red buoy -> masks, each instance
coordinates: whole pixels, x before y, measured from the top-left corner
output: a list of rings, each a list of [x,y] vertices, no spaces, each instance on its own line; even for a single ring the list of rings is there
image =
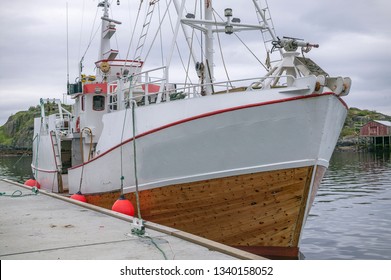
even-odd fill
[[[76,200],[83,202],[87,202],[87,200],[85,196],[80,192],[80,191],[72,195],[71,196],[70,198]]]
[[[126,199],[125,198],[122,194],[113,205],[112,208],[112,210],[117,212],[131,216],[134,216],[134,211],[135,213],[134,207],[130,201]]]
[[[24,185],[31,187],[38,187],[36,188],[40,189],[40,185],[36,180],[32,179],[27,179],[29,180],[25,181]]]

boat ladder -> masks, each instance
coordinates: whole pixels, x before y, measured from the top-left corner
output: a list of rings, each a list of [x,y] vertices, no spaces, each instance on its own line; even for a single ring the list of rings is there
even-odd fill
[[[55,131],[51,130],[50,133],[52,145],[54,157],[56,168],[58,172],[61,172],[62,168],[61,156],[60,152],[60,148],[58,142],[57,136],[55,132]]]
[[[148,32],[152,18],[153,13],[155,8],[155,3],[159,1],[151,1],[148,5],[148,7],[144,21],[142,30],[138,41],[137,46],[135,53],[134,60],[137,61],[141,60],[141,57],[144,46]]]
[[[272,46],[272,42],[276,40],[276,35],[274,26],[273,22],[268,5],[268,4],[267,0],[254,0],[255,4],[256,3],[261,7],[262,15],[260,13],[257,8],[256,11],[258,19],[260,25],[263,25],[267,27],[267,28],[261,30],[262,35],[265,47],[265,49],[271,56],[271,52],[270,47]],[[281,61],[281,55],[279,54],[275,54],[271,59],[269,62],[270,63]]]

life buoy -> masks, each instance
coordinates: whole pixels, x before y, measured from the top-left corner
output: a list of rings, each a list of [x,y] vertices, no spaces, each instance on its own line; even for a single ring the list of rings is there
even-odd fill
[[[80,117],[78,117],[76,121],[76,132],[78,132],[79,134],[80,130]]]

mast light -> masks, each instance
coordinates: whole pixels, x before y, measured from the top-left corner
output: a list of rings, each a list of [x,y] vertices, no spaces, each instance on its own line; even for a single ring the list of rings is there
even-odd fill
[[[232,9],[231,8],[227,8],[224,10],[225,16],[226,17],[232,17],[233,13],[232,15]]]
[[[233,26],[231,25],[226,25],[225,28],[225,33],[230,35],[231,34],[233,33]]]

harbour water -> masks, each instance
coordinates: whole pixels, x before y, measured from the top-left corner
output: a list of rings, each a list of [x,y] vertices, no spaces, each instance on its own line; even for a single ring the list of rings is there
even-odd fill
[[[305,259],[309,260],[313,259],[332,260],[342,259],[349,260],[372,260],[391,259],[391,153],[369,153],[335,152],[331,160],[330,167],[326,173],[306,224],[303,234],[300,249]],[[19,182],[23,182],[30,177],[31,156],[0,156],[0,178],[7,178]]]
[[[391,170],[390,151],[377,153],[334,153],[329,166],[306,223],[300,248],[306,259],[321,259],[325,260],[348,259],[372,260],[391,259]]]

